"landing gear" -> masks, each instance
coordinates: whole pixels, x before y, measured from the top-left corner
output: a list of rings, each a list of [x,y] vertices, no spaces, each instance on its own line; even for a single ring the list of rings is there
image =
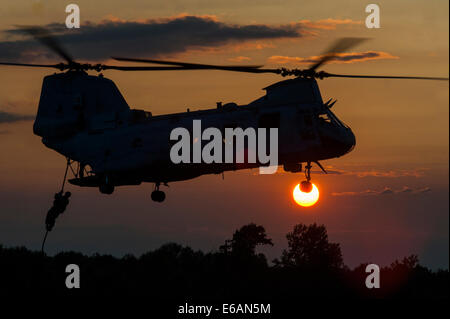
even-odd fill
[[[113,193],[114,191],[114,186],[111,182],[110,178],[106,175],[102,178],[102,182],[99,186],[99,191],[103,194],[107,194],[109,195]]]
[[[164,192],[159,190],[160,183],[159,182],[155,184],[155,189],[151,194],[151,199],[156,202],[162,202],[164,201],[166,196]]]
[[[311,192],[312,188],[312,183],[310,182],[311,178],[310,173],[312,166],[311,167],[311,162],[307,162],[307,164],[305,167],[305,173],[306,181],[302,181],[300,184],[300,188],[302,192],[307,193]]]
[[[151,195],[152,200],[156,202],[163,202],[165,200],[165,196],[166,197],[164,192],[159,190],[156,190],[152,192]]]
[[[305,167],[305,173],[306,181],[302,181],[300,184],[300,190],[305,193],[308,193],[312,191],[313,187],[312,183],[311,182],[311,170],[312,166],[310,160]],[[314,161],[315,164],[326,174],[327,174],[327,172],[324,168],[318,161]]]

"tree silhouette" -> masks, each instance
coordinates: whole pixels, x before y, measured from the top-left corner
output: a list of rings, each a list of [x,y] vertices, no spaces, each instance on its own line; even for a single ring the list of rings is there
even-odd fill
[[[273,245],[272,239],[268,238],[264,227],[250,222],[250,224],[242,226],[240,229],[235,231],[231,240],[226,240],[224,245],[220,246],[221,253],[228,257],[229,262],[231,262],[232,268],[238,268],[238,271],[251,271],[257,268],[267,268],[267,259],[263,253],[257,254],[256,251],[257,246]]]
[[[257,246],[274,245],[262,226],[251,224],[239,228],[220,250],[206,253],[174,243],[169,243],[138,257],[127,255],[121,258],[96,254],[89,256],[69,251],[50,256],[21,247],[7,248],[0,244],[0,295],[10,296],[15,295],[21,298],[25,295],[36,296],[45,292],[48,296],[72,295],[108,296],[141,295],[153,300],[169,300],[181,305],[187,300],[201,300],[215,302],[226,300],[247,300],[288,301],[297,308],[299,298],[317,297],[338,298],[426,298],[449,299],[449,270],[433,271],[419,264],[418,257],[414,255],[395,261],[389,266],[380,267],[380,289],[368,289],[365,284],[367,262],[352,270],[344,265],[339,245],[329,242],[325,226],[313,224],[308,226],[300,224],[287,234],[288,246],[274,266],[268,265],[265,256],[257,251]],[[73,263],[81,267],[81,289],[66,289],[66,266]]]
[[[417,255],[411,255],[407,257],[405,257],[401,260],[403,261],[400,261],[396,260],[392,263],[390,268],[393,270],[398,269],[404,269],[410,271],[411,271],[417,267],[419,263],[419,259]]]
[[[253,223],[249,224],[241,227],[240,229],[235,231],[231,240],[226,240],[225,245],[221,246],[220,249],[223,252],[227,254],[231,253],[232,255],[239,256],[257,256],[255,251],[257,246],[268,245],[274,246],[272,240],[268,238],[264,226],[259,226]]]
[[[340,245],[336,243],[329,243],[328,238],[327,231],[324,225],[319,226],[315,223],[308,226],[301,224],[294,226],[294,230],[286,235],[288,242],[288,249],[282,251],[281,261],[275,260],[275,264],[279,266],[303,268],[330,269],[341,269],[344,265]]]

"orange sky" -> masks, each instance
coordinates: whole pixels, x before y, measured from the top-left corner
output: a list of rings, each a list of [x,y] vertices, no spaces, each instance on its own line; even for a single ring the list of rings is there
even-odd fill
[[[449,107],[448,82],[381,80],[330,79],[319,82],[324,101],[332,97],[339,100],[332,110],[356,133],[357,148],[344,158],[323,162],[325,166],[339,174],[314,174],[313,178],[321,189],[321,199],[315,207],[303,210],[291,198],[292,187],[301,180],[302,175],[282,173],[271,176],[257,176],[257,170],[225,174],[225,181],[218,176],[206,176],[195,180],[172,184],[167,191],[167,201],[161,206],[149,200],[153,185],[120,188],[110,197],[99,194],[97,190],[71,188],[74,194],[68,212],[60,219],[48,245],[50,253],[65,249],[120,254],[128,252],[141,253],[171,240],[203,249],[214,249],[244,223],[255,222],[264,225],[277,244],[268,254],[276,256],[285,243],[283,236],[297,223],[323,223],[327,226],[331,239],[341,243],[346,262],[353,264],[368,261],[383,263],[416,252],[431,267],[448,267],[448,183]],[[351,52],[379,51],[394,57],[346,64],[332,63],[323,68],[328,72],[366,74],[448,76],[448,1],[379,1],[381,12],[381,29],[366,29],[362,22],[366,17],[364,1],[263,1],[242,3],[236,0],[220,2],[202,0],[188,1],[145,1],[129,0],[126,5],[121,1],[76,1],[81,10],[81,23],[117,19],[128,21],[174,17],[184,14],[199,16],[208,15],[221,22],[234,25],[261,24],[272,26],[294,24],[313,25],[305,36],[298,38],[234,42],[223,45],[190,49],[182,53],[171,53],[167,58],[198,62],[222,64],[243,63],[276,66],[274,56],[291,57],[293,61],[319,55],[336,38],[347,36],[371,38]],[[39,138],[32,134],[32,122],[0,123],[0,243],[39,249],[44,216],[63,175],[64,158],[41,145]],[[159,114],[214,107],[216,101],[247,103],[263,94],[262,88],[281,79],[277,76],[218,72],[122,73],[111,71],[105,75],[115,82],[131,107],[140,108]],[[0,111],[28,114],[36,113],[42,77],[54,71],[0,67]],[[0,1],[0,30],[6,30],[15,25],[43,25],[54,22],[63,23],[66,18],[62,1]],[[7,41],[7,33],[0,33],[0,41]],[[386,188],[392,190],[392,194],[380,195]]]

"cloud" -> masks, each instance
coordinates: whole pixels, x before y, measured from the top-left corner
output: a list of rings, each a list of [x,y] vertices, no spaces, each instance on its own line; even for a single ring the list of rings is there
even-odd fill
[[[426,187],[417,189],[413,189],[408,186],[404,186],[403,188],[398,190],[394,190],[391,188],[386,186],[381,190],[372,190],[370,189],[362,191],[357,192],[353,191],[341,192],[334,192],[330,194],[333,196],[351,196],[378,195],[382,195],[403,194],[422,194],[431,192],[431,188],[430,187]]]
[[[413,189],[409,188],[411,187],[405,186],[400,190],[399,189],[398,193],[412,193],[413,191]]]
[[[332,58],[329,63],[348,63],[361,62],[373,60],[390,59],[398,59],[399,57],[390,54],[386,52],[378,51],[367,51],[365,52],[341,53]],[[294,64],[298,65],[307,64],[311,64],[316,62],[320,60],[323,56],[313,56],[304,58],[302,57],[276,56],[271,56],[268,60],[269,63],[284,64]]]
[[[341,26],[345,25],[349,26],[362,25],[363,21],[355,21],[351,19],[339,19],[327,18],[329,19],[324,19],[316,21],[304,20],[299,21],[298,24],[299,25],[305,28],[312,29],[333,30],[337,28],[337,26]]]
[[[388,171],[382,170],[346,170],[335,168],[331,166],[327,166],[326,169],[328,173],[342,175],[346,175],[355,176],[360,178],[371,177],[387,178],[410,177],[414,177],[419,178],[424,176],[427,169],[425,168],[410,169],[408,170],[404,169],[400,170],[386,170]]]
[[[394,192],[391,188],[387,187],[386,187],[380,192],[379,193],[380,195],[393,194]]]
[[[58,35],[59,40],[76,59],[96,61],[107,59],[111,56],[155,56],[180,53],[193,49],[206,49],[236,42],[242,43],[248,41],[302,37],[299,24],[275,25],[254,24],[240,25],[221,22],[213,16],[180,15],[175,17],[134,21],[128,21],[110,18],[99,23],[86,22],[79,30],[67,30],[63,24],[50,24],[45,27]],[[32,61],[43,58],[54,59],[54,55],[44,48],[34,40],[22,37],[15,40],[0,42],[0,59],[5,60]],[[21,34],[17,30],[6,30],[7,35],[16,37]]]
[[[334,196],[354,196],[360,194],[359,192],[332,192],[331,195]]]
[[[340,169],[330,165],[326,165],[325,169],[328,175],[334,175],[355,176],[359,178],[373,177],[382,178],[388,178],[411,177],[420,178],[425,176],[425,171],[429,169],[425,168],[410,169],[392,170],[348,170]],[[311,171],[312,174],[325,174],[323,171],[317,168],[313,164],[313,168]],[[292,174],[283,170],[282,166],[280,166],[278,171],[279,175],[285,173]]]
[[[236,56],[238,57],[229,58],[228,60],[232,62],[241,62],[250,61],[251,59],[251,58],[244,56]]]
[[[154,57],[171,55],[201,50],[210,53],[217,52],[218,48],[237,51],[261,49],[274,46],[270,41],[282,39],[296,39],[311,35],[315,35],[325,30],[333,30],[340,26],[357,26],[363,22],[349,19],[335,19],[331,18],[315,21],[303,20],[281,25],[253,24],[235,24],[222,22],[215,15],[190,15],[185,13],[176,16],[164,18],[132,20],[124,20],[113,16],[109,16],[99,23],[85,22],[80,29],[67,29],[63,23],[52,23],[44,26],[58,36],[60,41],[76,59],[95,61],[105,61],[111,56]],[[0,43],[0,60],[28,62],[40,60],[55,60],[56,56],[37,42],[24,36],[18,29],[4,31],[7,40]]]
[[[427,193],[431,192],[431,188],[429,187],[423,187],[425,188],[418,189],[413,192],[416,194],[420,194]]]
[[[21,121],[26,121],[33,120],[34,118],[34,116],[30,115],[25,115],[13,113],[2,111],[0,109],[0,124],[5,123],[11,123]]]

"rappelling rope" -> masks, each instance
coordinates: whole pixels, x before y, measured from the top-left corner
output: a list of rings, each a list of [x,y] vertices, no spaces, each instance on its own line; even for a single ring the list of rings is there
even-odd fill
[[[48,230],[46,230],[43,240],[41,248],[41,251],[44,255],[44,247],[48,233]]]
[[[68,169],[70,165],[70,160],[71,159],[67,158],[67,163],[63,180],[60,193],[62,196],[64,189],[65,183],[67,175]],[[41,248],[41,252],[44,253],[44,248],[45,244],[49,231],[46,226],[46,231],[44,236]]]
[[[70,165],[70,160],[71,159],[67,158],[67,163],[64,176],[62,184],[60,193],[62,194],[64,190],[65,183],[67,175],[68,169]]]

